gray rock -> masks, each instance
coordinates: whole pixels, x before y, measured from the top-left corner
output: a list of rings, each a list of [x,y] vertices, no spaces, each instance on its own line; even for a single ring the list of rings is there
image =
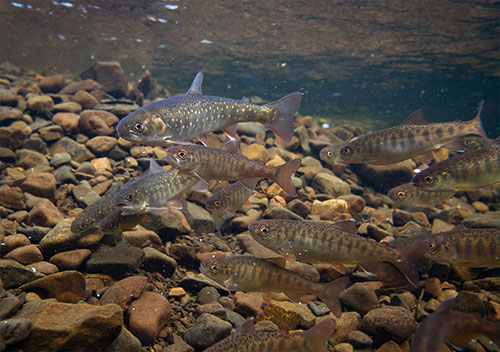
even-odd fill
[[[205,313],[198,317],[192,326],[184,333],[184,338],[187,343],[197,349],[201,349],[206,348],[226,337],[230,335],[232,327],[231,324],[213,315]]]
[[[23,115],[22,111],[16,108],[13,108],[4,106],[0,106],[0,121],[3,125],[8,124],[14,121],[22,119]]]
[[[0,301],[0,320],[2,320],[10,316],[16,312],[19,308],[21,304],[20,300],[15,296],[6,296],[8,297],[1,298]]]
[[[161,273],[164,277],[168,277],[172,276],[175,271],[177,267],[176,260],[172,258],[163,253],[156,249],[151,247],[146,247],[142,249],[144,250],[145,256],[142,266],[146,271],[153,272],[157,272]]]
[[[17,95],[12,91],[8,89],[2,88],[0,88],[0,105],[5,105],[14,107],[17,106]]]
[[[71,156],[70,154],[66,152],[61,152],[63,153],[58,153],[54,154],[50,162],[50,164],[54,166],[54,167],[58,167],[62,165],[71,161]]]
[[[90,205],[100,199],[100,196],[94,191],[91,188],[84,184],[81,184],[74,187],[73,186],[72,192],[74,197],[80,206],[84,208]]]
[[[396,307],[387,306],[379,308],[373,309],[364,316],[361,322],[361,330],[373,337],[374,343],[379,345],[387,341],[392,340],[399,344],[408,339],[415,330],[416,328],[416,323],[411,312],[402,307]]]
[[[367,313],[378,306],[378,299],[374,291],[371,287],[361,283],[356,283],[349,287],[340,293],[339,296],[341,303],[352,310],[356,311],[363,315]]]
[[[230,309],[226,308],[224,308],[226,312],[227,319],[226,320],[230,322],[234,327],[236,327],[242,324],[246,320],[243,316],[238,313],[237,313]]]
[[[66,137],[63,137],[55,143],[50,147],[50,151],[52,155],[58,153],[67,152],[71,155],[72,159],[77,162],[81,162],[95,158],[95,155],[88,150],[85,146],[77,142],[70,138]]]
[[[297,214],[290,210],[282,206],[278,205],[270,205],[266,210],[263,215],[263,218],[282,219],[299,220],[303,220],[303,218]]]
[[[197,317],[203,314],[207,313],[218,317],[224,320],[227,320],[226,308],[223,307],[220,303],[216,302],[210,302],[210,303],[199,305],[196,308],[194,312],[194,316]]]
[[[5,289],[15,288],[25,283],[44,277],[45,275],[33,272],[28,268],[24,266],[13,260],[4,259],[0,259],[0,278],[2,282]]]
[[[50,125],[42,128],[38,131],[42,140],[43,140],[48,143],[59,139],[63,136],[63,130],[61,126],[57,125]]]
[[[10,319],[0,322],[0,349],[4,350],[5,346],[3,344],[7,345],[11,345],[23,340],[27,338],[30,334],[33,329],[33,325],[31,319],[21,318],[14,319]]]
[[[117,338],[108,346],[105,352],[136,352],[141,351],[141,347],[142,347],[141,343],[138,338],[137,338],[128,330],[124,327],[122,327],[121,331]]]
[[[63,165],[54,171],[54,175],[57,184],[63,184],[67,183],[78,184],[78,181],[75,176],[70,167],[66,165]]]
[[[203,233],[210,233],[214,231],[214,222],[213,218],[209,212],[203,208],[193,203],[189,202],[187,208],[185,212],[186,218],[191,226],[196,232]]]
[[[214,287],[208,286],[203,288],[198,292],[197,299],[198,303],[203,304],[201,305],[213,302],[217,302],[219,299],[220,295],[217,290]]]
[[[350,332],[346,335],[347,342],[349,342],[355,349],[359,349],[368,348],[372,345],[373,341],[368,335],[361,331],[357,330]]]
[[[327,305],[322,302],[316,301],[312,302],[308,302],[308,306],[315,316],[322,316],[327,314],[330,313],[330,310]]]
[[[316,189],[319,193],[323,193],[335,197],[348,194],[350,193],[350,188],[348,184],[339,178],[331,174],[322,172],[317,174],[314,178],[312,183],[312,187]]]
[[[132,246],[125,241],[121,241],[115,246],[110,246],[102,244],[92,254],[86,263],[87,271],[94,273],[105,273],[117,276],[123,276],[129,271],[134,271],[138,269],[144,260],[145,255],[142,249]]]

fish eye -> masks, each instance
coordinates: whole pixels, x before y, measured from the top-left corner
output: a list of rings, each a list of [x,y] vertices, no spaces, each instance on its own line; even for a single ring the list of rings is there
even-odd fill
[[[329,151],[326,153],[328,157],[332,157],[333,153],[332,151]]]
[[[435,241],[431,241],[429,244],[429,250],[431,251],[435,251],[437,247],[437,245]]]
[[[433,182],[433,177],[431,176],[425,176],[424,178],[424,182],[429,184]]]
[[[131,201],[133,198],[132,194],[127,194],[124,198],[126,199],[124,200]]]
[[[135,123],[133,127],[136,132],[141,133],[144,129],[144,127],[142,123],[138,122],[136,123]]]
[[[182,149],[177,153],[177,155],[178,157],[183,160],[184,159],[186,158],[187,154],[186,150]]]
[[[215,200],[214,202],[214,206],[217,207],[218,207],[222,204],[221,203],[219,200]]]
[[[348,156],[350,155],[352,151],[350,147],[344,147],[342,150],[343,155]]]
[[[403,192],[401,191],[397,193],[397,196],[401,199],[402,199],[406,198],[406,194]]]
[[[217,273],[219,270],[219,265],[217,264],[213,264],[210,266],[210,270],[213,272],[211,273]]]
[[[269,229],[264,225],[262,225],[259,229],[259,233],[263,236],[267,236],[269,233]]]

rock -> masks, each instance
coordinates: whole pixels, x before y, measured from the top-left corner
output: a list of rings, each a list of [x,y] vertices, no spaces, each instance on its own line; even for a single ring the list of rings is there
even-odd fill
[[[117,338],[108,346],[105,352],[136,352],[141,350],[141,342],[128,330],[124,327],[122,327],[121,331]]]
[[[389,340],[393,340],[397,343],[401,343],[409,338],[416,328],[416,324],[412,313],[402,307],[396,307],[387,306],[379,308],[373,309],[364,316],[361,323],[361,330],[373,337],[374,343],[379,345]]]
[[[372,288],[365,284],[361,283],[356,283],[346,289],[339,294],[339,298],[342,304],[351,309],[363,315],[374,309],[378,307],[378,300],[377,296]]]
[[[56,167],[58,167],[62,165],[71,161],[71,156],[69,153],[65,152],[61,153],[58,153],[54,154],[50,162],[50,164]]]
[[[14,121],[7,127],[0,127],[0,147],[4,147],[9,148],[13,150],[17,149],[24,144],[32,132],[31,128],[23,121]]]
[[[110,151],[113,147],[117,145],[118,141],[116,138],[108,136],[96,136],[88,141],[85,145],[94,153],[97,155],[103,155]]]
[[[15,318],[30,318],[33,323],[33,330],[27,339],[21,343],[22,350],[27,352],[44,351],[65,351],[80,352],[105,350],[119,335],[123,325],[123,315],[120,308],[116,305],[111,304],[103,306],[96,306],[85,303],[77,304],[72,304],[48,301],[27,302],[20,311],[16,314]]]
[[[373,341],[368,335],[361,331],[357,330],[355,331],[349,332],[346,336],[347,341],[356,349],[359,349],[368,348],[372,345]]]
[[[109,288],[105,291],[100,300],[101,305],[112,303],[119,305],[124,311],[129,309],[130,304],[141,295],[147,283],[147,278],[144,276],[130,276],[115,283]]]
[[[314,178],[312,182],[312,187],[317,190],[318,193],[323,193],[333,197],[337,197],[343,195],[350,194],[350,188],[348,184],[339,178],[331,174],[322,172],[317,174]]]
[[[374,188],[378,192],[385,194],[392,188],[406,182],[410,182],[413,177],[413,171],[416,165],[412,160],[409,159],[395,164],[383,165],[357,164],[350,164],[350,168],[360,179],[363,184]]]
[[[25,235],[21,234],[18,234],[14,235],[10,235],[6,236],[3,240],[3,251],[8,252],[16,248],[24,246],[30,245],[30,241],[29,240]]]
[[[82,300],[86,297],[86,288],[85,277],[80,272],[74,271],[65,271],[63,272],[55,273],[39,279],[32,281],[21,286],[20,289],[26,292],[33,292],[39,295],[42,299],[55,298],[60,302],[71,303],[76,303]]]
[[[252,294],[246,293],[239,291],[237,291],[234,295],[235,308],[234,310],[244,316],[255,316],[261,312],[263,303],[262,298]]]
[[[6,296],[8,297],[0,298],[0,320],[3,320],[13,314],[20,308],[21,304],[20,299],[15,296]]]
[[[14,210],[19,210],[26,209],[26,205],[24,201],[24,196],[22,190],[18,187],[10,187],[7,185],[2,185],[0,188],[0,205]]]
[[[58,267],[48,262],[44,261],[40,261],[38,262],[32,263],[26,266],[29,268],[33,271],[47,275],[54,274],[52,273],[56,273],[59,271]]]
[[[99,158],[91,160],[90,163],[95,167],[96,171],[96,172],[103,171],[111,171],[112,169],[110,160],[106,157],[101,157],[103,158]]]
[[[21,341],[25,339],[29,336],[32,331],[33,327],[32,321],[29,319],[17,318],[9,319],[1,322],[0,327],[0,349],[3,351],[6,346],[4,345],[12,345]]]
[[[194,316],[197,317],[201,315],[201,314],[208,313],[218,317],[224,320],[227,320],[227,315],[226,310],[220,303],[216,302],[212,302],[210,303],[199,305],[197,306],[194,312]]]
[[[460,291],[456,297],[453,307],[454,310],[461,311],[467,313],[478,313],[482,316],[486,315],[485,314],[485,303],[487,299],[484,294],[468,291]]]
[[[56,124],[63,128],[65,132],[70,133],[74,132],[77,128],[78,128],[80,119],[80,115],[74,113],[62,112],[58,112],[53,116],[52,121]]]
[[[398,209],[393,210],[393,222],[395,226],[403,226],[409,222],[413,221],[419,225],[425,227],[430,227],[430,225],[425,214],[422,212],[409,212],[404,210]]]
[[[475,216],[481,215],[475,213],[472,207],[460,205],[456,205],[458,206],[450,207],[446,208],[440,212],[437,216],[437,218],[442,220],[449,224],[458,224],[462,222],[466,216],[474,215]]]
[[[48,76],[41,79],[38,83],[38,85],[42,91],[42,92],[47,93],[56,93],[60,91],[65,85],[65,79],[64,75],[60,74],[55,74],[57,75]]]
[[[265,162],[269,161],[270,157],[268,152],[264,145],[254,143],[254,144],[249,145],[247,149],[243,150],[241,154],[251,160],[261,160]]]
[[[52,173],[46,172],[40,172],[33,174],[26,177],[25,181],[21,184],[21,188],[24,192],[28,192],[36,196],[47,198],[53,198],[56,187],[56,182],[55,178]]]
[[[14,122],[14,121],[23,119],[23,113],[20,109],[7,107],[4,106],[0,106],[0,124],[5,125]],[[17,96],[16,98],[16,105],[17,103]]]
[[[156,249],[151,247],[146,247],[142,249],[144,250],[145,256],[142,266],[146,271],[153,272],[157,272],[161,273],[165,277],[171,277],[175,271],[177,267],[176,261],[172,258],[163,253]]]
[[[172,313],[172,309],[167,299],[163,296],[157,293],[148,291],[144,291],[139,298],[132,303],[129,310],[129,330],[141,341],[143,345],[149,345],[153,343],[157,336],[160,330],[168,320]]]
[[[307,204],[302,201],[298,199],[293,199],[286,205],[288,209],[292,211],[303,218],[306,218],[310,213],[311,208],[310,203]]]
[[[328,220],[332,221],[338,216],[348,212],[348,205],[345,200],[337,199],[329,199],[322,202],[317,200],[314,200],[311,207],[311,215],[315,215],[319,216],[321,220]]]
[[[76,113],[80,113],[82,110],[82,106],[79,104],[75,102],[63,102],[65,103],[56,104],[53,109],[54,112],[63,112]]]
[[[49,125],[51,126],[44,127],[40,129],[39,129],[38,133],[39,133],[42,140],[48,143],[59,139],[63,136],[63,130],[61,126],[57,125]]]
[[[127,272],[137,270],[143,262],[145,255],[143,250],[132,246],[125,241],[121,241],[115,246],[110,246],[102,244],[98,247],[96,251],[92,253],[86,264],[87,271],[95,273],[98,272],[113,275],[123,275]]]
[[[15,159],[16,159],[16,155],[13,151],[9,149],[4,147],[0,147],[0,161],[2,161],[8,163],[14,163]]]
[[[185,341],[196,349],[203,349],[214,344],[215,343],[230,335],[232,326],[231,324],[217,317],[207,313],[204,313],[197,318],[192,326],[185,332],[184,337]]]
[[[29,169],[34,167],[38,165],[49,165],[49,162],[46,156],[42,154],[32,150],[26,149],[21,149],[16,151],[16,166],[21,167],[25,169]]]
[[[63,215],[55,205],[51,201],[44,199],[37,203],[30,212],[27,220],[28,224],[32,224],[40,226],[51,227],[56,225],[65,218]]]
[[[80,184],[72,188],[72,190],[73,196],[82,207],[85,208],[89,206],[98,200],[101,199],[98,194],[94,191],[86,184]]]
[[[197,296],[197,300],[199,304],[205,304],[214,302],[218,302],[220,295],[217,290],[213,287],[208,286],[203,288],[198,292]]]
[[[30,97],[27,101],[28,107],[30,110],[37,111],[51,111],[54,106],[54,102],[50,96],[46,95],[43,95],[39,96],[34,96]]]
[[[194,230],[198,233],[210,233],[214,231],[214,222],[213,218],[210,213],[203,208],[191,202],[187,202],[187,208],[185,212],[187,220]]]
[[[18,99],[16,94],[12,91],[8,89],[2,88],[0,88],[0,105],[4,105],[13,106],[13,107],[17,106]]]
[[[343,342],[344,343],[339,343],[336,345],[334,347],[333,351],[336,352],[352,352],[354,351],[354,347],[351,344]]]
[[[159,247],[162,245],[162,241],[160,237],[153,231],[147,230],[143,228],[140,224],[137,228],[129,231],[123,231],[123,238],[130,244],[136,247],[142,248],[147,245],[151,245],[152,244]]]
[[[266,210],[263,215],[264,218],[281,219],[299,220],[303,220],[303,218],[292,211],[282,206],[278,205],[270,205]],[[255,220],[253,219],[249,219],[250,222]],[[245,227],[248,227],[248,223],[247,226]]]
[[[89,93],[84,90],[79,90],[73,95],[72,100],[77,103],[81,105],[84,109],[91,109],[95,107],[98,103],[98,101],[93,95]]]
[[[437,218],[436,217],[433,221],[432,226],[432,233],[436,233],[450,231],[456,226],[447,223],[444,221]]]
[[[385,343],[377,349],[376,348],[375,352],[403,352],[403,350],[399,347],[398,343],[397,345],[394,341],[388,341]]]
[[[304,329],[308,329],[313,326],[316,318],[305,304],[296,303],[285,301],[275,301],[273,300],[262,312],[257,315],[256,320],[269,320],[275,323],[281,330],[292,330],[300,328]]]
[[[349,195],[343,195],[337,198],[337,199],[344,200],[347,202],[348,208],[348,212],[353,216],[357,215],[359,213],[365,208],[366,204],[365,200],[361,197],[356,195],[347,194]]]
[[[102,85],[98,83],[91,79],[84,79],[86,80],[78,81],[67,85],[58,93],[61,94],[73,94],[80,90],[91,91],[98,90],[102,90]]]
[[[89,78],[93,79],[102,84],[104,91],[116,97],[121,97],[126,96],[128,92],[127,81],[125,74],[119,62],[113,61],[100,61],[88,69],[81,74],[83,79]]]
[[[11,259],[16,261],[22,264],[28,264],[36,262],[43,260],[42,254],[36,245],[29,244],[25,246],[19,247],[12,250],[3,257],[6,259]]]
[[[96,110],[85,110],[80,115],[81,117],[80,121],[79,126],[82,131],[87,133],[91,136],[98,135],[108,135],[113,134],[114,130],[114,125],[118,124],[119,119],[114,115],[108,112]]]
[[[496,211],[497,212],[487,212],[483,214],[474,213],[469,215],[466,215],[463,219],[462,224],[467,227],[472,228],[496,228],[500,227],[500,212]]]
[[[50,258],[49,262],[57,266],[61,270],[69,270],[78,269],[85,261],[89,257],[92,252],[88,249],[76,249],[76,250],[61,252],[56,254]]]
[[[51,146],[50,149],[51,154],[54,155],[55,153],[68,152],[71,156],[74,161],[81,163],[87,160],[95,158],[95,155],[88,150],[85,146],[67,137],[63,137],[58,141]]]
[[[15,288],[25,283],[35,280],[44,276],[44,275],[35,272],[13,260],[4,259],[0,259],[0,279],[5,289]]]

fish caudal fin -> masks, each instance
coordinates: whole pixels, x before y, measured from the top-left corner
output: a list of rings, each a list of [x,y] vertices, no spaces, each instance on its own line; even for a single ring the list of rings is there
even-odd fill
[[[293,136],[294,128],[294,116],[301,104],[302,93],[298,92],[294,92],[274,102],[266,104],[274,107],[278,113],[274,119],[264,124],[284,141],[289,142]]]
[[[329,318],[322,321],[304,333],[304,338],[311,343],[311,351],[322,352],[327,352],[328,350],[326,346],[327,342],[333,334],[335,330],[336,326],[335,319]]]
[[[485,101],[484,100],[480,103],[479,107],[478,112],[476,116],[472,121],[471,119],[471,123],[473,123],[474,127],[476,130],[477,134],[481,136],[486,139],[488,139],[488,138],[482,124],[481,117]]]
[[[293,197],[296,195],[296,190],[294,185],[291,179],[292,175],[297,171],[301,164],[301,159],[293,159],[284,164],[285,165],[278,166],[278,170],[276,178],[274,181],[289,195]]]
[[[338,296],[341,292],[349,286],[350,282],[349,277],[343,277],[330,282],[323,285],[323,291],[318,296],[329,308],[335,316],[339,317],[342,312],[341,305]]]

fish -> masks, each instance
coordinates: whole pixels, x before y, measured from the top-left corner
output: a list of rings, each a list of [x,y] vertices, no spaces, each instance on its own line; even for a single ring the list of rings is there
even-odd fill
[[[441,348],[447,342],[459,347],[463,347],[473,338],[481,335],[488,338],[500,347],[500,324],[482,319],[478,314],[461,312],[452,310],[456,298],[452,297],[444,300],[432,314],[423,320],[416,330],[411,342],[410,348],[410,352],[434,351],[439,352]]]
[[[305,332],[289,333],[285,331],[255,331],[253,318],[247,320],[239,326],[233,334],[210,347],[204,350],[204,352],[251,352],[255,351],[268,352],[282,351],[293,352],[327,352],[328,350],[326,346],[329,339],[333,334],[335,330],[336,324],[334,319],[330,318],[323,320]]]
[[[394,207],[411,207],[417,205],[429,205],[433,206],[441,203],[453,197],[456,191],[450,190],[427,190],[417,187],[411,182],[409,182],[395,187],[388,191],[388,196],[392,199]]]
[[[99,230],[99,223],[115,208],[114,199],[123,186],[123,183],[120,181],[113,184],[108,194],[101,197],[93,203],[88,206],[79,214],[75,218],[71,224],[70,230],[74,233],[79,234],[87,234],[93,231]]]
[[[396,266],[413,286],[417,287],[419,282],[418,273],[413,262],[428,251],[428,240],[416,243],[409,247],[401,249],[395,249],[385,244],[355,234],[355,226],[353,221],[347,220],[336,223],[274,219],[254,221],[248,225],[249,233],[259,243],[291,260],[298,260],[302,262],[316,263],[353,264],[364,265],[374,263],[388,262]],[[345,272],[341,264],[334,267],[341,272]],[[349,228],[354,226],[354,231]]]
[[[296,195],[296,189],[292,182],[291,177],[300,166],[302,160],[298,159],[293,159],[280,166],[267,166],[262,160],[250,160],[244,156],[221,148],[216,148],[194,144],[187,145],[175,145],[168,148],[166,159],[169,164],[178,169],[184,172],[189,173],[205,180],[209,180],[213,179],[222,181],[229,180],[238,180],[250,190],[255,182],[254,178],[269,178],[275,182],[288,194],[293,197]]]
[[[324,302],[337,317],[341,312],[341,306],[337,295],[346,288],[350,282],[348,277],[344,277],[328,283],[315,283],[300,276],[295,273],[267,260],[249,256],[227,256],[206,259],[200,265],[200,272],[211,279],[221,284],[230,291],[273,292],[283,292],[294,301],[300,301],[300,298],[306,294],[314,294]]]
[[[414,157],[426,163],[432,159],[432,152],[443,147],[450,149],[463,149],[463,140],[465,135],[477,135],[487,138],[480,119],[484,104],[484,100],[480,105],[479,111],[474,119],[464,122],[458,121],[442,123],[427,123],[421,109],[412,113],[402,124],[360,136],[344,144],[338,151],[339,156],[337,161],[345,163],[364,163],[380,165],[392,164]]]
[[[200,183],[199,178],[181,173],[176,169],[171,169],[166,171],[161,167],[151,157],[149,171],[144,175],[134,180],[125,186],[116,196],[113,204],[120,209],[123,215],[138,213],[142,213],[161,214],[169,210],[169,206],[180,208],[184,208],[186,203],[182,195],[191,189],[196,190],[203,190],[206,185]]]
[[[500,182],[500,136],[487,148],[479,149],[459,154],[445,160],[432,165],[415,175],[412,181],[419,188],[430,190],[440,190],[475,191],[479,188]]]
[[[319,155],[320,159],[327,163],[332,165],[336,164],[339,160],[340,156],[340,148],[346,144],[344,143],[337,143],[325,147],[321,149]]]
[[[99,228],[101,232],[108,233],[120,233],[126,230],[128,230],[134,227],[138,224],[148,219],[148,216],[146,214],[136,213],[125,215],[123,215],[121,209],[113,209],[105,218],[101,220],[99,224]]]
[[[456,264],[471,267],[500,267],[500,228],[475,228],[471,229],[456,229],[446,232],[439,233],[425,237],[429,242],[429,250],[425,256],[436,262],[448,264]]]
[[[205,205],[206,209],[210,211],[213,215],[218,216],[228,211],[234,211],[238,210],[246,203],[248,199],[254,192],[254,188],[257,182],[257,179],[253,179],[254,184],[248,184],[249,187],[245,186],[239,181],[232,183],[229,187],[227,191],[222,188],[218,189],[213,195],[206,200]]]
[[[463,145],[464,143],[464,151],[468,151],[477,150],[481,149],[488,148],[492,141],[489,139],[481,137],[483,136],[469,135],[471,136],[466,136],[465,135]]]
[[[261,122],[287,143],[293,135],[294,129],[294,116],[300,107],[302,92],[294,92],[276,101],[263,105],[252,104],[248,99],[237,100],[223,97],[204,95],[202,89],[203,73],[198,72],[189,89],[186,93],[149,104],[124,117],[117,126],[117,132],[119,136],[129,141],[152,145],[165,145],[169,142],[182,143],[199,137],[209,132],[222,129],[228,134],[234,137],[236,136],[236,124],[240,122]]]

